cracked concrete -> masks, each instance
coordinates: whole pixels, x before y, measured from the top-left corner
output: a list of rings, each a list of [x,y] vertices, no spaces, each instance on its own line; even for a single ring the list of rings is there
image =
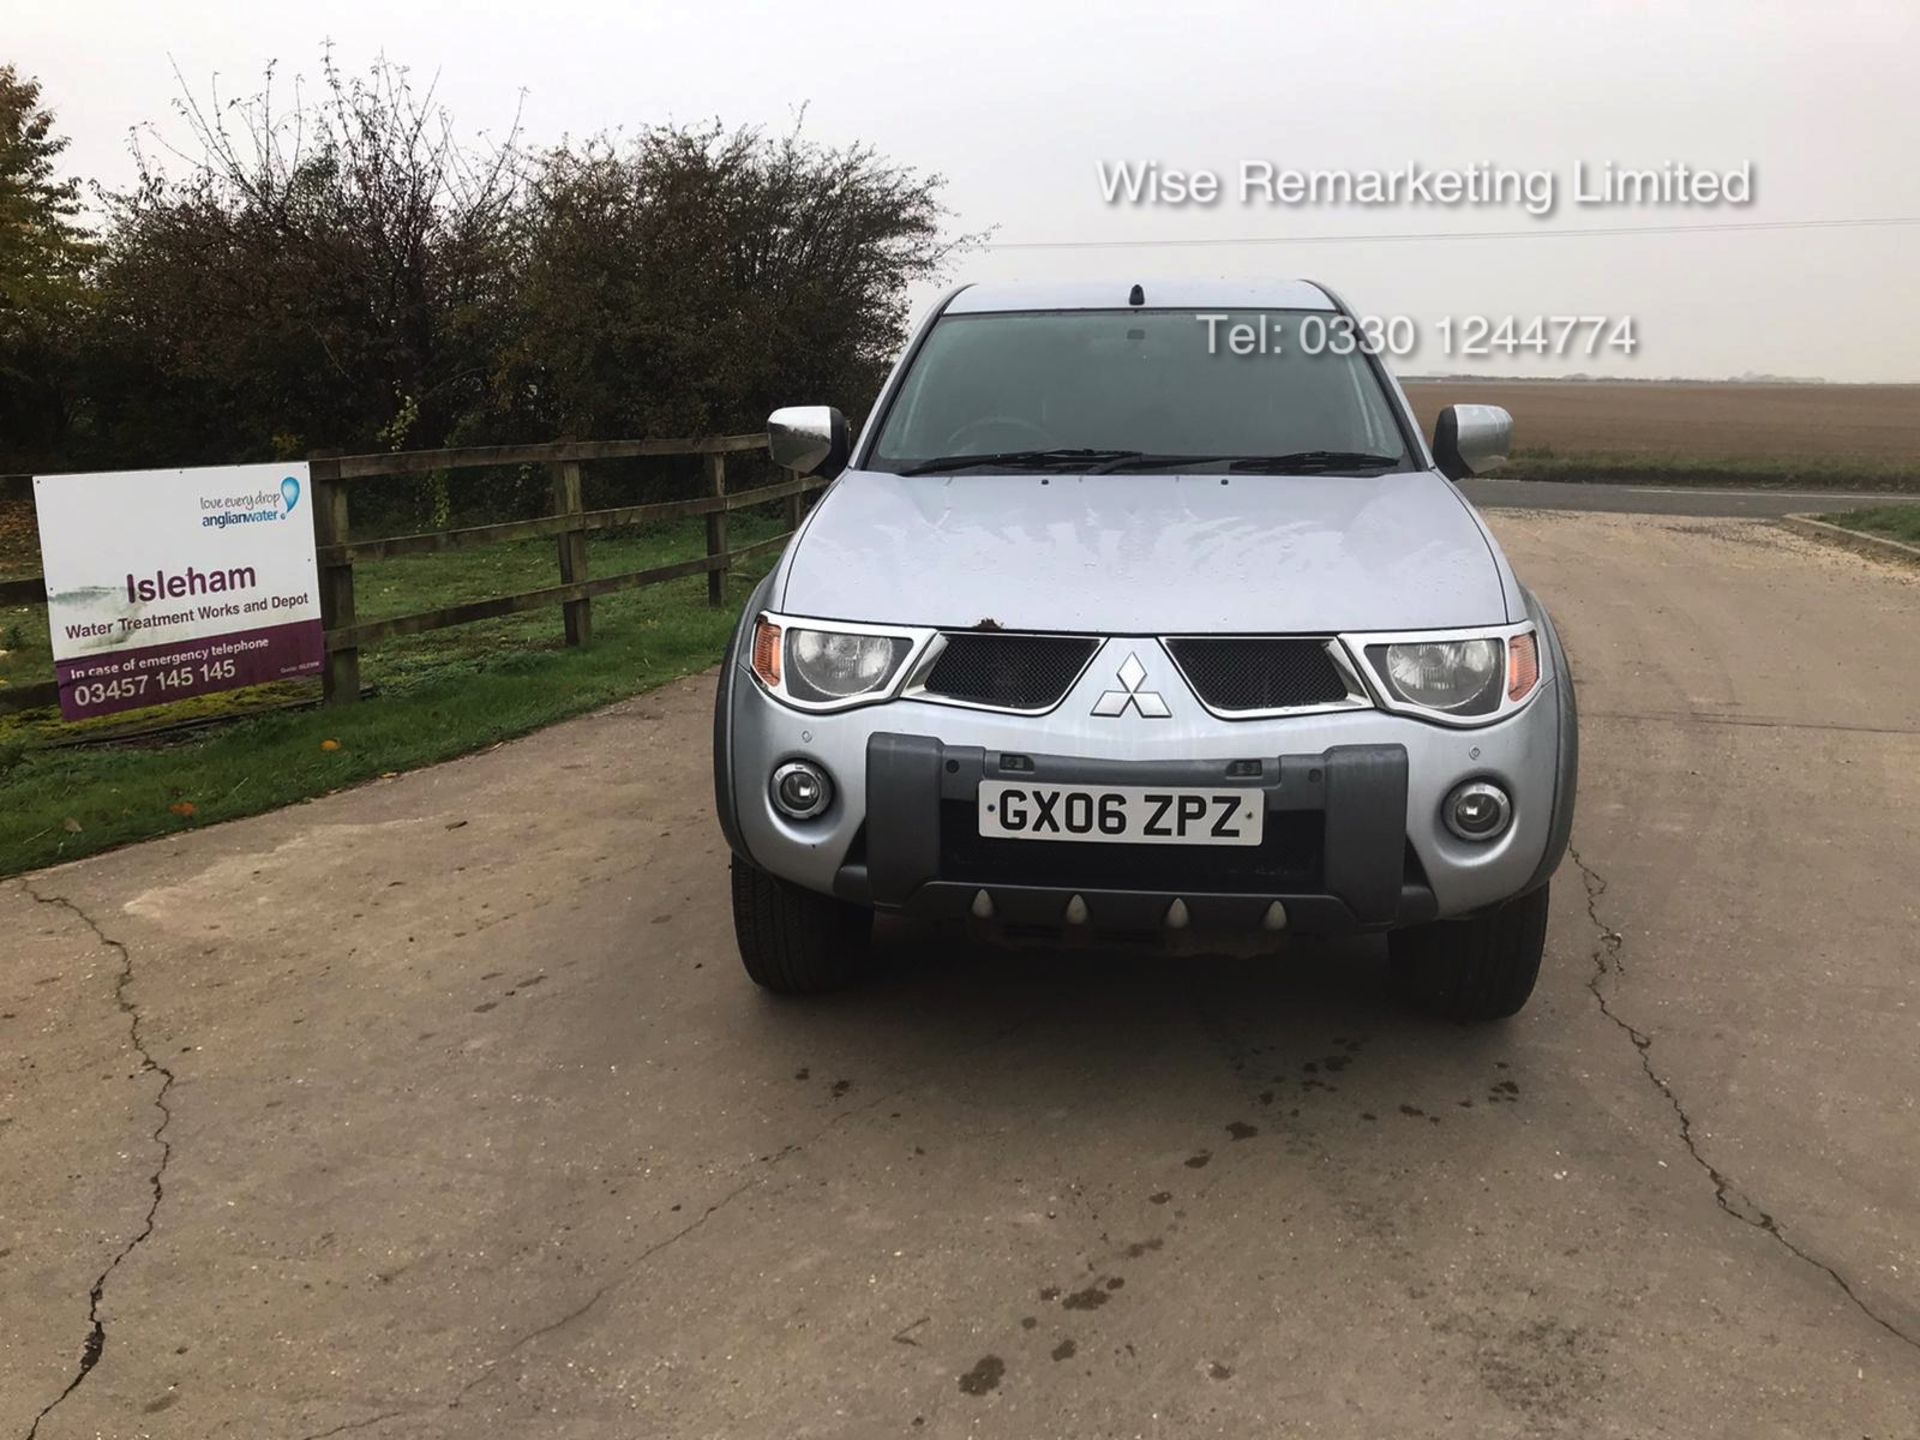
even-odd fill
[[[1920,694],[1897,667],[1864,664],[1856,636],[1920,634],[1920,586],[1857,559],[1707,526],[1503,511],[1493,523],[1573,647],[1588,719],[1577,857],[1560,872],[1540,993],[1515,1022],[1482,1030],[1430,1024],[1391,1005],[1377,946],[1302,948],[1277,961],[974,952],[907,931],[883,935],[884,975],[865,991],[822,1004],[777,1004],[745,985],[727,940],[723,854],[705,795],[707,681],[695,681],[446,767],[52,871],[0,890],[0,1436],[320,1436],[1050,1434],[1443,1436],[1915,1433],[1920,1374],[1913,1136],[1920,1121],[1913,814],[1920,811]],[[73,1388],[96,1320],[104,1346]]]
[[[471,1394],[496,1376],[500,1369],[528,1347],[561,1331],[596,1308],[607,1296],[633,1282],[654,1257],[686,1239],[731,1204],[764,1182],[767,1170],[800,1153],[838,1127],[853,1122],[909,1093],[913,1085],[903,1085],[854,1108],[840,1111],[804,1139],[787,1144],[774,1153],[756,1158],[741,1181],[702,1209],[693,1221],[639,1252],[619,1275],[597,1287],[587,1298],[558,1317],[523,1334],[444,1402],[445,1409],[459,1409]],[[325,1440],[329,1436],[367,1428],[404,1416],[410,1412],[395,1410],[340,1424],[304,1437],[303,1440]],[[1032,1018],[1026,1017],[987,1039],[989,1046],[1012,1035]],[[910,1345],[916,1343],[896,1335],[894,1340]]]
[[[1621,1016],[1602,985],[1605,980],[1625,975],[1620,953],[1625,939],[1601,919],[1596,906],[1607,888],[1605,880],[1582,859],[1576,846],[1568,854],[1579,874],[1585,892],[1587,913],[1597,933],[1598,943],[1593,953],[1594,972],[1586,984],[1603,1014],[1627,1036],[1635,1047],[1644,1075],[1670,1106],[1678,1123],[1677,1136],[1690,1158],[1711,1180],[1716,1204],[1730,1217],[1763,1231],[1798,1259],[1825,1274],[1863,1314],[1903,1343],[1920,1350],[1920,1342],[1869,1305],[1843,1275],[1799,1246],[1785,1234],[1776,1218],[1762,1208],[1707,1158],[1695,1136],[1693,1123],[1679,1096],[1653,1064],[1654,1037],[1639,1030]]]
[[[134,979],[131,952],[125,944],[108,936],[91,916],[63,896],[43,894],[31,881],[22,881],[22,887],[35,903],[64,909],[88,928],[101,946],[119,957],[119,972],[113,984],[113,999],[120,1012],[127,1017],[128,1042],[139,1059],[141,1070],[161,1077],[152,1101],[159,1118],[150,1138],[160,1154],[147,1180],[153,1196],[140,1227],[112,1257],[88,1289],[87,1330],[75,1372],[64,1388],[36,1414],[27,1431],[28,1440],[35,1440],[45,1419],[85,1381],[105,1353],[108,1336],[100,1308],[107,1284],[124,1260],[152,1235],[164,1196],[164,1178],[173,1149],[165,1134],[172,1116],[166,1100],[174,1079],[171,1069],[153,1059],[142,1037],[140,1012],[128,993]]]

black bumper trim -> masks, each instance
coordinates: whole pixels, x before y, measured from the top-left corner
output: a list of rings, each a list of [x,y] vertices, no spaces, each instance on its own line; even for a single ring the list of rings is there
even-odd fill
[[[984,889],[993,901],[995,924],[1056,928],[1067,934],[1078,929],[1094,935],[1164,932],[1166,912],[1176,897],[1185,903],[1193,932],[1246,933],[1260,931],[1272,903],[1278,899],[1286,910],[1285,934],[1342,936],[1380,927],[1364,924],[1342,900],[1328,895],[1154,892],[1121,890],[1074,890],[1024,885],[978,886],[972,883],[935,880],[922,885],[901,910],[918,918],[949,921],[967,919],[978,891]],[[1393,924],[1410,925],[1432,919],[1438,910],[1433,892],[1417,884],[1404,887]],[[1075,894],[1087,905],[1088,919],[1082,926],[1068,925],[1064,910]]]
[[[1365,923],[1385,923],[1396,918],[1405,868],[1408,762],[1403,746],[1341,746],[1325,751],[1324,882],[1329,893],[1342,897]]]
[[[869,890],[877,903],[899,902],[939,872],[939,799],[943,774],[943,745],[935,738],[882,732],[870,735],[867,756],[867,866]]]
[[[946,747],[934,737],[877,733],[868,740],[866,864],[843,867],[834,889],[844,896],[859,894],[879,908],[941,917],[964,914],[978,889],[987,889],[1002,917],[1021,923],[1054,923],[1072,894],[1082,894],[1099,928],[1157,928],[1174,897],[1185,901],[1197,929],[1255,930],[1274,899],[1282,901],[1291,917],[1288,928],[1320,933],[1381,929],[1429,918],[1438,909],[1427,886],[1407,883],[1406,861],[1407,754],[1402,745],[1341,746],[1313,755],[1144,763]],[[1324,893],[1302,894],[1281,880],[1268,892],[1065,887],[1015,873],[996,881],[963,880],[941,874],[940,808],[943,801],[973,801],[981,780],[1002,775],[1055,783],[1242,786],[1264,790],[1268,812],[1320,811],[1323,815]],[[1002,898],[1018,912],[1034,911],[1030,922],[1004,910]]]

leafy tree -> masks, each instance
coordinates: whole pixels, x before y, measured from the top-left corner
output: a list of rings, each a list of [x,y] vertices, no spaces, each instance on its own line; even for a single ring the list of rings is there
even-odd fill
[[[177,104],[193,146],[168,152],[185,170],[177,179],[143,152],[138,185],[114,200],[101,277],[107,326],[102,366],[120,426],[112,447],[123,452],[141,441],[175,461],[229,461],[319,447],[418,448],[444,444],[485,394],[513,281],[509,226],[520,189],[511,143],[479,151],[462,145],[430,94],[417,95],[404,68],[380,62],[365,78],[345,76],[327,57],[318,99],[276,97],[271,70],[261,94],[238,104],[187,97]]]
[[[624,148],[604,139],[541,154],[528,190],[524,273],[495,397],[500,406],[540,433],[689,435],[756,428],[773,405],[805,400],[835,403],[857,415],[870,404],[892,355],[905,340],[908,286],[936,275],[971,237],[943,238],[942,180],[887,163],[866,145],[835,150],[807,141],[798,129],[776,138],[754,129],[726,131],[717,126],[650,128]]]
[[[673,436],[757,428],[772,405],[816,399],[862,413],[905,334],[910,287],[935,276],[971,238],[947,238],[940,180],[888,162],[867,146],[825,147],[792,132],[662,126],[623,143],[604,138],[528,154],[515,141],[467,141],[405,68],[381,62],[364,75],[345,75],[327,53],[318,86],[266,82],[245,100],[182,92],[171,144],[151,131],[136,149],[137,183],[100,199],[106,216],[97,242],[80,229],[78,189],[54,177],[60,144],[32,84],[0,69],[0,454],[71,469],[229,463],[326,448],[395,449],[507,440]],[[538,475],[501,483],[490,504],[544,503],[545,481]],[[449,498],[445,480],[422,482],[411,519],[445,519]],[[462,501],[484,492],[463,475]]]
[[[9,65],[0,65],[0,469],[32,469],[56,455],[67,439],[75,414],[78,352],[85,323],[89,250],[78,183],[57,175],[57,163],[68,142],[54,133],[53,115],[41,105],[41,86]]]

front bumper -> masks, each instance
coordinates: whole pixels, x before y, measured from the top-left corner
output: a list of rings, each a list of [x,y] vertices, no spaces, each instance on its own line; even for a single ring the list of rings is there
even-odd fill
[[[1353,746],[1259,761],[1256,775],[1253,760],[1142,764],[953,747],[933,737],[882,732],[870,737],[867,755],[868,812],[862,840],[835,871],[834,892],[882,908],[937,918],[960,918],[984,889],[997,919],[1011,924],[1058,925],[1072,896],[1079,895],[1095,929],[1129,931],[1158,929],[1176,897],[1186,906],[1191,926],[1204,931],[1257,931],[1278,899],[1291,929],[1323,934],[1375,929],[1433,918],[1438,905],[1415,864],[1410,875],[1404,831],[1408,756],[1400,745]],[[1260,790],[1267,813],[1262,846],[1245,849],[1092,845],[1070,842],[994,839],[977,834],[977,789],[991,777],[1036,783],[1181,785]]]
[[[984,888],[1003,922],[1057,925],[1071,896],[1081,896],[1093,930],[1157,930],[1175,897],[1185,902],[1194,930],[1256,931],[1277,898],[1293,932],[1326,933],[1379,930],[1483,910],[1532,888],[1549,875],[1565,833],[1555,822],[1562,789],[1562,713],[1559,665],[1527,706],[1495,724],[1463,731],[1376,709],[1224,722],[1175,697],[1173,717],[1152,721],[1091,715],[1091,695],[1073,694],[1048,716],[1020,716],[906,699],[832,714],[800,713],[767,696],[735,654],[729,657],[716,716],[716,775],[723,820],[732,847],[769,872],[810,888],[900,912],[940,917],[964,915]],[[1044,782],[1255,786],[1266,794],[1268,843],[1237,854],[1209,847],[1138,847],[980,838],[974,806],[980,781],[1006,774]],[[1469,778],[1491,778],[1514,799],[1514,821],[1494,842],[1464,842],[1445,829],[1440,805],[1452,787]],[[779,763],[803,756],[823,766],[835,780],[835,798],[822,816],[796,823],[773,808],[766,783]]]

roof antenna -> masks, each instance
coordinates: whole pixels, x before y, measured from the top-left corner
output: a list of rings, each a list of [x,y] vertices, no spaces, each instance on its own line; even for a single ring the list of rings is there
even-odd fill
[[[1131,289],[1128,300],[1130,306],[1142,306],[1146,303],[1142,286],[1136,283]]]

